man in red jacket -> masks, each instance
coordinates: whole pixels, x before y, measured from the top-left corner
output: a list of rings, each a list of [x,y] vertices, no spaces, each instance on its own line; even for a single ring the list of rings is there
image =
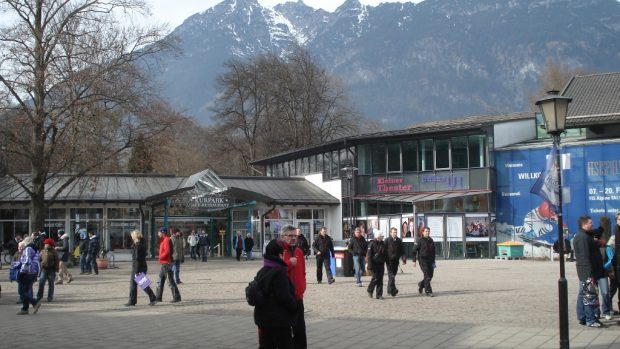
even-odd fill
[[[306,274],[304,252],[297,246],[297,228],[291,225],[285,225],[280,232],[281,238],[286,244],[283,254],[283,259],[287,266],[288,277],[294,286],[295,290],[295,297],[297,304],[297,310],[294,316],[293,327],[293,344],[296,349],[303,348],[307,348],[306,328],[305,324],[304,313],[303,297],[306,287]]]
[[[181,302],[181,296],[174,279],[172,267],[173,266],[172,243],[169,237],[167,227],[161,227],[158,233],[158,236],[160,240],[159,257],[159,261],[161,266],[158,285],[156,291],[156,297],[158,302],[162,302],[163,288],[167,277],[171,289],[173,298],[171,303]]]

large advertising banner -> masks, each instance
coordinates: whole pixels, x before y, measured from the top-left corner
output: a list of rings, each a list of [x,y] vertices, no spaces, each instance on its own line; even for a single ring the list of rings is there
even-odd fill
[[[500,151],[496,153],[497,193],[497,208],[496,227],[499,241],[512,240],[553,244],[557,237],[557,214],[550,205],[538,196],[529,192],[533,184],[544,170],[546,158],[551,148]],[[620,208],[620,144],[600,144],[596,145],[566,146],[561,148],[563,199],[563,222],[572,235],[577,231],[577,219],[582,215],[590,215],[597,226],[601,216],[608,216],[614,223],[616,213]]]

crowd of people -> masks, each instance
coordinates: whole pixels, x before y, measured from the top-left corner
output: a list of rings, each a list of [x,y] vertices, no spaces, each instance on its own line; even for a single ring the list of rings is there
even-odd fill
[[[618,312],[613,310],[612,300],[620,285],[618,276],[620,272],[620,211],[615,216],[616,222],[614,231],[609,233],[609,238],[606,242],[603,227],[593,229],[593,222],[590,216],[579,216],[578,225],[579,229],[572,239],[572,249],[574,253],[579,286],[576,307],[577,319],[581,325],[596,328],[607,327],[599,319],[611,320]],[[618,308],[620,311],[620,301],[618,301]]]

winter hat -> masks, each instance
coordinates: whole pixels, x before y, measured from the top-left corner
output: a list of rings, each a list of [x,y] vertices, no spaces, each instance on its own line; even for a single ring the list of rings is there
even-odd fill
[[[44,240],[44,245],[56,246],[55,245],[55,241],[53,239],[49,238]]]
[[[164,226],[165,227],[161,227],[159,230],[159,232],[166,234],[168,233],[168,228]]]
[[[264,257],[267,258],[271,257],[272,258],[279,258],[279,255],[283,253],[284,249],[280,243],[277,239],[272,239],[267,245],[265,249],[265,253]]]

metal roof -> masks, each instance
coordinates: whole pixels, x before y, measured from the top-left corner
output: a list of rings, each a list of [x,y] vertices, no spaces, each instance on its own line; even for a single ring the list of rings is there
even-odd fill
[[[516,112],[516,113],[493,115],[472,116],[449,120],[443,120],[431,121],[413,125],[404,129],[377,132],[342,138],[321,144],[309,146],[290,151],[285,152],[251,162],[251,164],[258,165],[264,165],[279,161],[296,158],[303,156],[321,153],[325,151],[340,149],[359,144],[364,144],[374,140],[380,140],[404,138],[412,136],[431,135],[435,135],[461,131],[477,131],[493,125],[505,122],[533,119],[535,116],[535,112]]]
[[[239,199],[256,199],[271,205],[315,204],[336,205],[340,204],[340,200],[303,178],[287,177],[221,177],[222,181],[227,185],[229,194]]]
[[[115,174],[91,174],[80,178],[66,188],[56,197],[55,202],[61,203],[72,202],[119,202],[142,203],[147,201],[152,202],[189,190],[196,189],[204,193],[215,193],[226,191],[231,195],[243,200],[258,200],[270,204],[315,204],[338,205],[340,201],[318,187],[302,178],[246,177],[223,177],[219,178],[208,169],[188,177],[178,177],[171,175]],[[5,176],[0,179],[0,202],[23,203],[29,202],[30,198],[26,191],[12,178]],[[48,201],[63,182],[69,179],[69,175],[59,175],[48,181],[45,196]],[[31,181],[29,175],[20,175],[27,186]]]
[[[573,99],[568,108],[567,123],[567,127],[572,128],[578,128],[596,125],[616,123],[620,122],[620,73],[605,73],[603,74],[597,74],[574,76],[563,90],[562,95]]]
[[[55,202],[142,202],[154,195],[176,189],[184,183],[185,178],[171,175],[112,174],[93,174],[79,178],[62,191],[56,198]],[[0,202],[29,202],[30,198],[27,192],[12,178],[5,176],[0,179]],[[57,175],[46,183],[45,198],[49,200],[59,187],[69,179],[70,175]],[[27,186],[31,183],[30,175],[19,175]]]

